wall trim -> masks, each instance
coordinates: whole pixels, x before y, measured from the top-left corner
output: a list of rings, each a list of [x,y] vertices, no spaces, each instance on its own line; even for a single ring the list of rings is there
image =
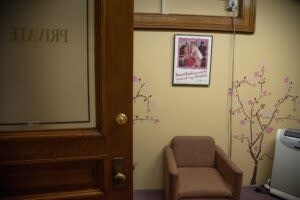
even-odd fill
[[[192,31],[202,31],[225,32],[233,32],[232,23],[232,17],[222,16],[189,15],[169,14],[149,13],[134,13],[134,28],[137,30],[159,30]],[[239,13],[237,17],[235,17],[236,29],[236,33],[246,33],[250,34],[255,32],[255,23],[256,9],[255,11],[256,0],[239,0]]]

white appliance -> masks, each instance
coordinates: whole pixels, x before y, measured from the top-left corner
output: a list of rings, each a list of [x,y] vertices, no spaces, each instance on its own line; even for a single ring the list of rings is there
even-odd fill
[[[270,192],[273,194],[289,200],[300,200],[300,130],[286,129],[278,129],[277,134],[275,149],[275,153],[273,165],[271,181],[270,186]]]

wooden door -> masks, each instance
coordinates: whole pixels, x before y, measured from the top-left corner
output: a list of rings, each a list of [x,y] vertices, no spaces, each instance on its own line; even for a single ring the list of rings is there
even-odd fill
[[[132,86],[133,34],[133,0],[95,0],[95,87],[96,128],[25,131],[15,131],[11,132],[1,131],[0,136],[0,199],[48,199],[81,199],[126,200],[132,199]],[[119,116],[119,125],[116,121],[116,117],[122,113],[129,117],[126,123],[123,115]]]

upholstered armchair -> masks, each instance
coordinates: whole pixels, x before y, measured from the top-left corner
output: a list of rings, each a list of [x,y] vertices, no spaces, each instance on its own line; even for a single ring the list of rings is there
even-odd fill
[[[164,149],[164,167],[165,189],[165,199],[168,200],[239,200],[242,181],[242,171],[231,161],[220,147],[215,144],[213,138],[206,136],[175,136],[172,140]]]

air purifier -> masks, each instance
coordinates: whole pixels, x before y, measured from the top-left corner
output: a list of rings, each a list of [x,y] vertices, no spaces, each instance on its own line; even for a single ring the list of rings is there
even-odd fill
[[[278,129],[277,134],[275,148],[275,153],[274,157],[272,173],[270,187],[270,192],[275,195],[283,198],[289,200],[300,200],[300,130],[286,129]]]

